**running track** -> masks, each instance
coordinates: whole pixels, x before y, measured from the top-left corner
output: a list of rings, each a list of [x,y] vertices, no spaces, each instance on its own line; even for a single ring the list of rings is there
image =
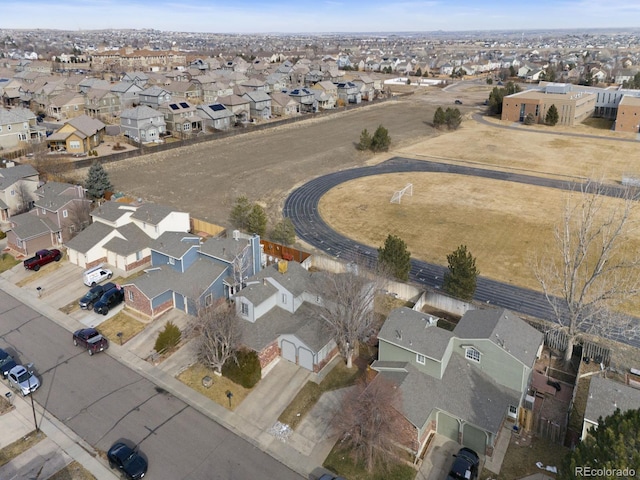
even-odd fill
[[[398,157],[394,157],[378,165],[335,172],[312,180],[293,191],[285,201],[284,216],[291,219],[299,238],[329,255],[347,261],[364,261],[370,265],[374,265],[377,258],[377,249],[354,241],[338,233],[323,221],[318,211],[318,203],[325,193],[339,184],[361,177],[402,172],[432,172],[465,175],[566,190],[576,186],[565,181],[514,173]],[[484,278],[479,276],[474,300],[497,306],[537,318],[554,321],[553,311],[542,293]],[[441,287],[446,267],[412,259],[409,280],[426,288],[437,289]],[[640,348],[640,337],[636,336],[629,338],[619,333],[613,333],[611,338]],[[608,193],[613,194],[618,190],[613,186]]]

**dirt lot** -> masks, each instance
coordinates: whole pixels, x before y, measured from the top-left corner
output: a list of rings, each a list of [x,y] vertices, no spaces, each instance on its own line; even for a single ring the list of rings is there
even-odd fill
[[[117,190],[133,196],[187,210],[195,217],[226,226],[231,205],[238,196],[247,195],[250,200],[259,202],[267,207],[271,219],[277,219],[281,212],[282,203],[290,190],[314,177],[341,169],[380,161],[396,153],[395,149],[404,148],[435,134],[430,125],[436,105],[452,106],[455,98],[461,97],[460,93],[448,93],[441,90],[424,88],[414,95],[381,104],[367,106],[290,126],[286,126],[161,153],[124,161],[107,167],[112,182]],[[361,131],[366,127],[371,133],[381,124],[389,130],[392,141],[392,153],[374,157],[371,153],[362,153],[355,150]],[[468,97],[476,103],[481,103],[487,94],[474,92]],[[464,96],[466,104],[460,107],[463,112],[471,111]],[[83,178],[87,173],[78,171],[79,178]]]

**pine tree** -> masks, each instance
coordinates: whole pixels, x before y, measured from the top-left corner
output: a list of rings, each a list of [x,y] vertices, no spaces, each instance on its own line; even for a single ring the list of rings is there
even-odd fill
[[[390,234],[385,241],[384,247],[378,247],[378,261],[381,268],[389,272],[395,277],[406,282],[411,267],[410,260],[410,252],[408,252],[406,243],[399,237]]]
[[[98,199],[104,197],[105,192],[113,190],[113,186],[110,181],[107,173],[102,165],[98,162],[94,162],[89,169],[87,177],[85,181],[85,187],[90,198]]]
[[[271,234],[271,239],[275,242],[285,245],[290,245],[294,243],[296,235],[294,226],[290,218],[286,217],[280,222],[275,225]]]
[[[362,151],[369,150],[371,147],[372,140],[371,136],[366,128],[361,132],[360,139],[360,140],[357,146],[357,149]]]
[[[380,125],[376,130],[373,136],[371,143],[371,150],[375,152],[382,151],[387,151],[390,145],[391,141],[389,134],[387,129]]]
[[[461,123],[462,119],[459,109],[455,108],[448,107],[445,113],[445,121],[447,125],[448,129],[457,130]]]
[[[559,119],[559,116],[558,111],[554,103],[549,108],[545,117],[545,122],[547,125],[554,126],[556,125]]]
[[[246,196],[241,196],[236,199],[235,204],[232,209],[230,215],[230,221],[233,226],[242,230],[246,230],[248,225],[248,218],[252,208],[252,206]]]
[[[467,249],[466,245],[460,245],[452,254],[447,255],[448,269],[444,276],[443,290],[447,293],[463,300],[471,300],[475,292],[477,284],[477,278],[479,274],[479,270],[477,269],[475,259]]]
[[[440,129],[446,122],[445,113],[443,109],[439,106],[436,110],[434,114],[433,123],[434,128]]]
[[[264,237],[266,232],[267,222],[267,217],[265,212],[263,208],[258,204],[254,204],[252,207],[247,219],[247,228],[249,232]]]

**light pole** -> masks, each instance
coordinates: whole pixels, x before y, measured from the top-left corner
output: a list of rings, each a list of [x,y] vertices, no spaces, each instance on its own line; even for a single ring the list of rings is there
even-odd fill
[[[37,421],[35,406],[33,398],[33,394],[31,390],[31,377],[33,373],[32,369],[33,365],[32,363],[31,363],[27,365],[28,371],[28,376],[27,381],[28,379],[28,384],[29,394],[31,402],[32,410],[36,432],[39,432],[39,427]]]

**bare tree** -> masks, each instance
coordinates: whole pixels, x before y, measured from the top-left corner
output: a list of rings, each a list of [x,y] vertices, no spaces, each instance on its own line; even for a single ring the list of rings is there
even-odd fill
[[[366,468],[371,473],[376,466],[386,466],[393,457],[393,447],[400,442],[402,415],[398,412],[402,410],[400,390],[390,380],[379,374],[374,379],[368,380],[364,378],[344,395],[336,408],[331,423],[333,430],[338,436],[343,444],[353,453],[355,462],[364,461]]]
[[[626,245],[632,232],[638,225],[636,212],[637,200],[629,190],[608,189],[597,182],[589,182],[568,197],[561,220],[554,230],[553,242],[535,262],[534,273],[554,313],[557,324],[569,337],[564,360],[570,360],[575,343],[583,332],[604,336],[626,336],[640,327],[618,311],[621,305],[640,292],[640,278],[639,274],[640,256]]]
[[[15,186],[16,205],[15,214],[19,214],[27,212],[31,207],[34,201],[33,195],[25,182],[21,180],[22,181],[17,182]]]
[[[68,229],[71,237],[72,237],[86,228],[91,224],[91,202],[84,199],[79,199],[72,202],[68,209],[68,215],[65,222],[64,227]]]
[[[320,300],[319,316],[324,320],[349,368],[353,366],[353,357],[358,355],[358,343],[367,337],[372,328],[374,312],[374,297],[377,287],[376,279],[365,274],[363,269],[354,268],[343,273],[324,273],[314,276],[313,291]]]
[[[232,264],[232,268],[234,284],[234,291],[236,292],[243,288],[246,277],[251,265],[252,257],[251,245],[248,243],[243,247],[239,247],[236,252]]]
[[[198,361],[203,364],[221,373],[222,366],[229,358],[233,358],[240,345],[241,335],[240,319],[233,308],[225,303],[217,307],[212,305],[200,308],[197,317],[195,330],[198,334],[196,341],[196,349]]]

